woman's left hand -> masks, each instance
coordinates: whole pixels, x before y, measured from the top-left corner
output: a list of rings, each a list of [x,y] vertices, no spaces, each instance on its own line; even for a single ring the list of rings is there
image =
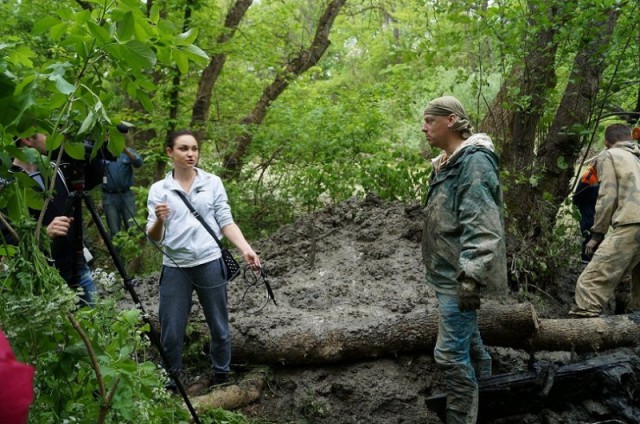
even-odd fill
[[[245,261],[253,270],[257,270],[261,265],[260,260],[257,254],[251,249],[244,252],[243,253],[243,257]]]

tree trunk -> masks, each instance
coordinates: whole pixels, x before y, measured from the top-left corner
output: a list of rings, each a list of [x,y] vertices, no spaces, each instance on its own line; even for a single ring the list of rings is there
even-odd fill
[[[313,328],[287,327],[277,326],[278,317],[273,316],[273,326],[266,322],[270,317],[262,317],[261,328],[237,329],[233,335],[233,356],[235,361],[272,364],[284,363],[289,364],[315,364],[359,360],[410,352],[430,352],[435,345],[439,321],[437,307],[433,307],[415,310],[405,315],[398,315],[363,317],[348,322],[323,316],[313,320],[316,324]],[[522,347],[527,345],[527,340],[535,333],[537,319],[531,304],[503,305],[489,302],[485,302],[479,312],[479,321],[483,338],[488,345],[510,346],[517,344]],[[270,331],[264,331],[265,325]]]
[[[558,42],[558,31],[563,22],[573,15],[575,3],[552,2],[550,7],[541,3],[530,6],[531,16],[540,16],[539,22],[531,21],[531,28],[542,27],[531,46],[524,45],[528,56],[524,59],[523,79],[516,97],[511,99],[507,88],[503,86],[482,125],[490,128],[499,136],[505,133],[508,138],[501,146],[501,166],[509,172],[509,179],[505,181],[505,192],[507,240],[507,251],[510,262],[517,260],[524,265],[514,265],[510,278],[513,283],[528,287],[530,275],[537,274],[539,279],[536,283],[543,289],[546,283],[545,277],[554,273],[555,260],[546,261],[546,269],[535,267],[548,250],[546,246],[555,226],[557,212],[570,191],[570,183],[581,146],[581,131],[590,127],[590,119],[594,114],[596,97],[604,69],[604,51],[609,43],[619,14],[613,8],[597,15],[589,25],[591,29],[577,44],[577,52],[567,86],[552,123],[548,128],[541,125],[542,112],[547,105],[548,92],[556,87],[555,66]],[[512,116],[506,119],[499,113],[512,102],[518,105]],[[501,122],[513,124],[509,131],[496,128]]]
[[[531,176],[536,174],[535,155],[539,123],[548,104],[549,92],[556,86],[555,63],[558,45],[556,37],[561,25],[568,18],[567,7],[555,2],[550,5],[529,2],[529,23],[531,28],[541,28],[524,40],[524,48],[527,52],[521,70],[522,78],[516,96],[509,95],[509,90],[503,86],[500,91],[507,91],[495,100],[501,102],[499,107],[510,107],[505,105],[517,105],[511,117],[503,121],[512,126],[503,132],[508,138],[501,146],[500,158],[502,167],[512,175],[509,184],[509,189],[505,193],[505,202],[509,211],[505,218],[505,227],[511,229],[512,233],[507,246],[509,252],[518,252],[523,249],[521,245],[528,246],[528,239],[536,239],[543,233],[539,222],[529,219],[533,212],[536,216],[542,212],[538,210],[545,205],[531,181]],[[520,70],[516,67],[515,71],[504,81],[509,85]]]
[[[637,346],[640,342],[640,314],[632,314],[628,315],[615,315],[598,318],[568,319],[540,319],[540,329],[533,335],[531,343],[535,350],[563,350],[581,352],[587,352],[602,351],[615,348]]]
[[[501,161],[508,170],[516,172],[523,172],[531,167],[535,154],[536,129],[547,104],[548,91],[556,86],[555,67],[555,60],[558,44],[554,39],[560,27],[556,20],[562,21],[565,17],[557,16],[558,8],[543,6],[547,10],[540,12],[535,2],[529,2],[530,14],[529,22],[532,28],[542,28],[531,36],[532,40],[525,40],[525,47],[529,53],[525,58],[519,93],[519,101],[514,102],[517,106],[512,116],[511,142],[505,145],[501,154]],[[535,22],[536,17],[541,14],[539,20],[548,22],[545,26]],[[511,99],[510,103],[517,99]],[[511,82],[508,78],[507,83]]]
[[[195,131],[197,140],[202,141],[206,138],[206,122],[208,118],[211,104],[212,91],[215,84],[226,61],[226,53],[217,53],[212,56],[209,63],[203,72],[199,81],[194,104],[192,109],[191,128]],[[219,46],[225,43],[232,38],[236,31],[240,22],[251,5],[253,0],[237,0],[228,12],[225,20],[223,33],[217,38],[217,45]]]
[[[167,134],[166,135],[167,139],[176,128],[176,121],[177,119],[180,100],[181,86],[181,73],[177,66],[173,68],[172,85],[169,94],[169,117]],[[183,20],[183,25],[182,29],[183,33],[189,29],[192,12],[193,0],[187,0],[185,6]]]
[[[510,106],[513,100],[510,90],[522,79],[522,68],[514,68],[502,83],[499,91],[493,101],[489,106],[488,110],[478,128],[480,132],[490,134],[495,144],[497,149],[501,154],[501,160],[503,167],[507,166],[506,160],[507,154],[502,155],[502,151],[506,149],[510,149],[508,142],[513,139],[512,135],[514,114]]]
[[[289,85],[295,79],[313,66],[317,64],[330,44],[329,34],[335,20],[346,0],[332,0],[328,5],[319,21],[312,44],[307,50],[303,50],[286,66],[285,70],[278,74],[270,85],[265,88],[261,97],[250,114],[241,120],[241,124],[245,127],[244,131],[235,138],[235,151],[225,156],[223,177],[232,178],[237,178],[242,170],[244,156],[248,150],[253,140],[253,127],[260,125],[267,113],[269,107]]]
[[[554,218],[559,206],[569,193],[570,187],[570,181],[573,176],[575,163],[578,158],[582,143],[581,129],[589,129],[592,125],[591,118],[596,107],[596,100],[605,66],[605,54],[617,22],[619,11],[614,8],[598,22],[594,23],[594,28],[588,33],[594,36],[585,40],[575,59],[567,88],[559,106],[547,137],[539,152],[539,167],[544,170],[543,175],[539,189],[541,193],[551,193],[555,209],[550,211],[549,220]]]
[[[386,316],[361,317],[347,321],[325,316],[316,317],[313,328],[285,327],[277,325],[282,317],[262,317],[260,327],[233,329],[233,356],[235,361],[271,364],[318,364],[351,361],[416,352],[430,353],[436,344],[439,320],[436,306],[430,308],[419,309],[403,315],[393,314]],[[479,312],[479,326],[484,341],[487,345],[509,347],[520,349],[555,350],[586,352],[600,351],[615,348],[640,345],[640,314],[630,315],[619,315],[587,319],[538,319],[531,304],[503,305],[486,301]]]

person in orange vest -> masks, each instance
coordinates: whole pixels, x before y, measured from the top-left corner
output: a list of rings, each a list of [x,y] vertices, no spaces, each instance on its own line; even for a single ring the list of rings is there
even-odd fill
[[[578,208],[580,215],[579,225],[583,240],[581,248],[581,259],[583,263],[588,263],[593,255],[589,255],[586,251],[586,245],[591,239],[591,229],[594,223],[595,213],[595,208],[598,196],[599,188],[598,179],[595,162],[582,175],[573,195],[573,203]]]

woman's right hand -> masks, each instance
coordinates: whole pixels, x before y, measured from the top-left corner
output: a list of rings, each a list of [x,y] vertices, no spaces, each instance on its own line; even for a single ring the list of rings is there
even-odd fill
[[[167,218],[169,217],[170,211],[169,207],[167,203],[160,203],[156,205],[155,209],[155,213],[158,220],[162,222],[166,222]]]

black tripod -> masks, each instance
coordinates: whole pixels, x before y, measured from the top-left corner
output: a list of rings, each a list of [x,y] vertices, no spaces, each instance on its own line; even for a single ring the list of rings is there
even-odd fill
[[[135,280],[127,272],[96,209],[92,199],[84,190],[84,179],[72,181],[71,191],[65,205],[65,216],[73,216],[74,234],[74,260],[72,270],[72,284],[77,286],[80,278],[78,270],[83,261],[82,212],[82,201],[86,205],[118,271],[123,280],[124,286],[129,293],[137,308],[141,311],[143,320],[149,327],[147,335],[160,354],[163,363],[168,373],[175,381],[177,389],[183,398],[195,424],[202,424],[189,399],[184,387],[179,379],[178,373],[172,369],[161,344],[159,336],[152,324],[135,290]]]

